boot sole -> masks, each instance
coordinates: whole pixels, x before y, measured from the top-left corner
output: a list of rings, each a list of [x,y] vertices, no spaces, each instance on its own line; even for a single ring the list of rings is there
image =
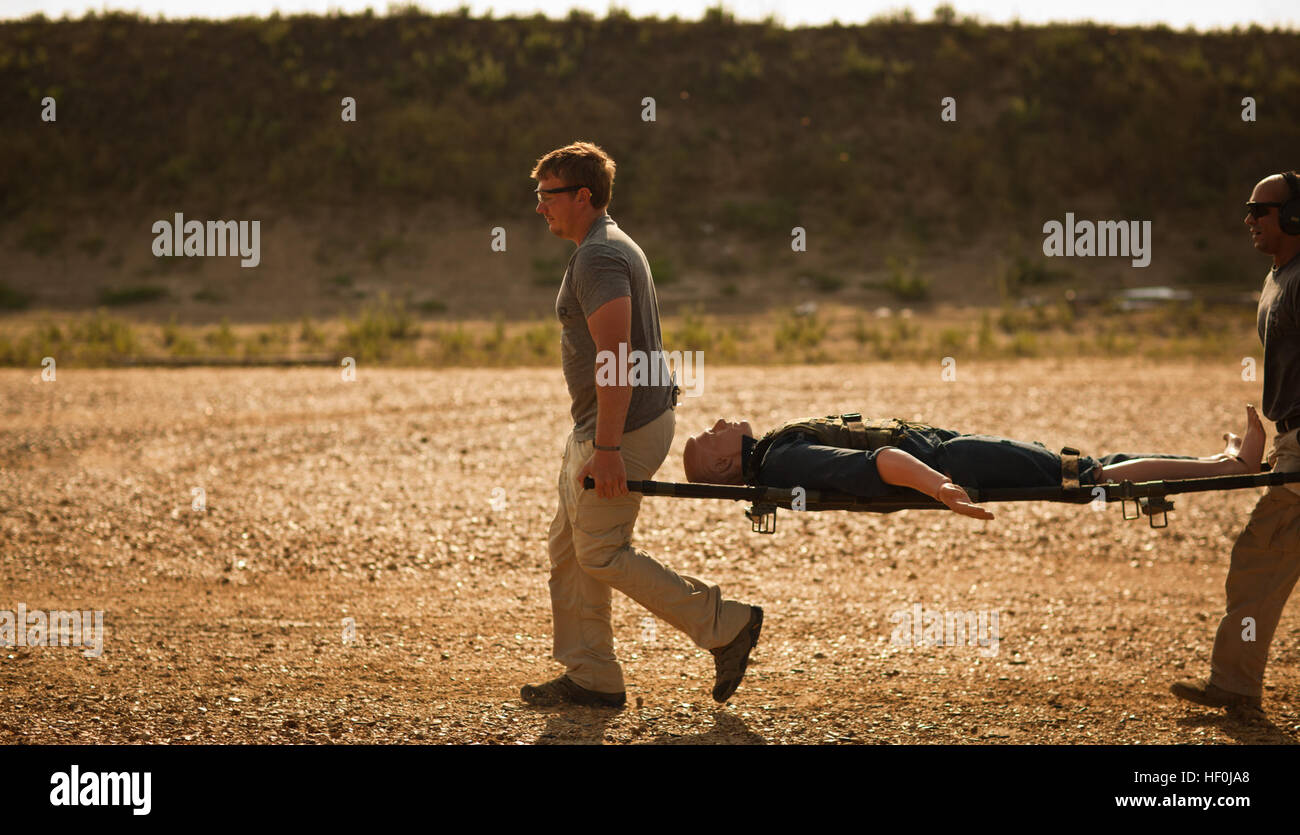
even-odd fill
[[[735,693],[743,679],[748,666],[749,655],[757,645],[761,632],[763,621],[763,610],[756,606],[752,608],[756,611],[756,621],[749,627],[751,644],[748,652],[739,678],[727,694],[720,699],[716,693],[712,694],[715,701],[722,705]]]
[[[605,701],[597,697],[588,697],[574,698],[567,695],[555,695],[541,692],[535,687],[531,685],[526,685],[520,689],[520,699],[526,704],[536,707],[550,707],[570,705],[616,709],[623,709],[626,705],[626,699]],[[531,697],[528,691],[532,692]]]
[[[1246,701],[1216,699],[1197,689],[1180,687],[1177,683],[1170,686],[1170,692],[1177,697],[1189,702],[1208,707],[1219,708],[1243,708],[1260,710],[1260,706]]]

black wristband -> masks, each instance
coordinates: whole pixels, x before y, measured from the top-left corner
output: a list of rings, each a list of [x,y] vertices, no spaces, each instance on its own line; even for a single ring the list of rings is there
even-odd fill
[[[602,446],[593,442],[593,445],[596,450],[607,451],[620,451],[621,447],[619,446]]]

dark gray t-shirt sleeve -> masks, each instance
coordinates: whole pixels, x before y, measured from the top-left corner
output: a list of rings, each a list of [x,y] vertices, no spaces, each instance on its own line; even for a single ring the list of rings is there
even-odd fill
[[[1297,310],[1300,305],[1300,255],[1279,270],[1270,272],[1261,295],[1258,323],[1260,337],[1264,348],[1263,367],[1263,392],[1262,404],[1264,416],[1275,422],[1300,417],[1300,315]]]
[[[902,488],[886,483],[881,479],[876,466],[876,457],[880,450],[865,451],[848,449],[817,444],[805,436],[797,436],[789,441],[783,440],[767,449],[757,480],[763,485],[790,489],[798,485],[809,490],[832,490],[867,498],[872,498],[897,494]]]
[[[574,284],[574,291],[585,317],[589,317],[606,303],[615,299],[632,296],[630,281],[631,269],[624,255],[613,247],[601,244],[589,244],[578,248],[572,267],[572,277]]]

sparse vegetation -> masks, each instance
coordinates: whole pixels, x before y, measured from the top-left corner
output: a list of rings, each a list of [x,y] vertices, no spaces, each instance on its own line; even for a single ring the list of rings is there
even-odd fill
[[[356,357],[358,361],[384,359],[389,357],[393,352],[396,342],[413,339],[419,335],[419,327],[402,300],[390,300],[386,293],[381,293],[379,300],[364,304],[356,321],[344,316],[343,334],[338,344],[339,353]]]
[[[227,319],[223,318],[218,327],[208,332],[204,338],[206,345],[220,356],[230,357],[235,355],[239,341]]]
[[[131,285],[115,288],[106,287],[100,289],[98,296],[100,304],[111,306],[118,306],[143,303],[164,299],[170,295],[164,286],[143,284],[145,285]]]
[[[1201,220],[1186,242],[1193,259],[1152,265],[1158,282],[1258,281],[1258,274],[1224,253],[1225,231],[1213,227],[1267,162],[1264,151],[1241,156],[1241,120],[1223,117],[1247,90],[1260,101],[1294,101],[1300,93],[1300,74],[1287,68],[1300,34],[1286,31],[1197,32],[1078,24],[1038,26],[983,25],[940,8],[929,22],[888,14],[868,24],[789,31],[769,22],[745,24],[720,8],[700,22],[636,20],[617,10],[604,17],[476,19],[467,13],[303,16],[227,21],[164,21],[118,13],[65,20],[34,19],[0,22],[0,64],[15,113],[51,91],[66,91],[130,114],[107,144],[97,117],[60,120],[56,142],[38,142],[22,131],[0,132],[0,245],[30,269],[31,257],[73,254],[107,282],[127,261],[102,219],[123,213],[133,194],[203,206],[248,204],[266,208],[268,220],[303,205],[349,205],[365,219],[347,234],[304,244],[299,265],[284,257],[263,269],[320,269],[332,302],[419,260],[426,231],[371,210],[427,205],[511,227],[533,217],[520,171],[544,149],[529,107],[565,80],[564,120],[585,113],[610,148],[626,148],[612,210],[637,238],[663,242],[648,249],[659,285],[681,291],[698,277],[720,276],[721,298],[738,298],[740,284],[760,295],[780,269],[786,282],[800,269],[773,259],[796,225],[807,230],[811,252],[837,252],[881,240],[905,266],[883,272],[881,287],[900,302],[945,298],[951,278],[929,259],[936,247],[970,243],[988,267],[980,283],[1000,302],[1050,287],[1060,278],[1024,239],[1007,244],[1028,220],[1058,216],[1069,183],[1089,183],[1088,200],[1114,217],[1150,217],[1158,205]],[[615,118],[621,93],[652,76],[664,86],[656,104],[662,126],[679,132],[672,141],[644,141],[644,122]],[[935,132],[935,113],[912,104],[948,96],[987,103],[977,126]],[[340,96],[345,82],[360,104],[363,132],[320,118],[320,100]],[[124,281],[144,284],[212,261],[155,258],[140,276],[134,248]],[[1248,126],[1254,149],[1292,146],[1286,120],[1261,120]],[[520,266],[517,284],[555,287],[563,276],[563,257]],[[4,278],[20,292],[34,292],[36,280],[19,269]],[[256,148],[260,178],[247,177],[245,156],[231,148]],[[916,171],[945,171],[917,197]],[[823,90],[831,107],[801,107],[810,90]],[[456,314],[486,316],[492,308],[457,304]],[[1189,169],[1226,172],[1210,181],[1184,175]],[[834,279],[817,288],[850,301]],[[194,297],[200,301],[225,301],[215,287]],[[52,56],[84,54],[94,62],[56,61]],[[826,275],[851,268],[828,258]],[[584,64],[608,68],[595,76],[577,71]],[[926,275],[910,265],[924,251]],[[1087,127],[1106,124],[1106,143]],[[774,119],[771,101],[790,102]]]
[[[919,273],[911,261],[890,255],[886,260],[888,275],[881,286],[899,300],[909,302],[922,301],[928,298],[930,293],[930,280]]]
[[[815,313],[803,315],[795,312],[783,314],[774,334],[774,346],[777,352],[784,352],[797,348],[815,348],[820,345],[827,333],[827,326],[819,321]]]
[[[325,334],[312,320],[309,316],[304,315],[301,320],[299,331],[299,340],[317,348],[323,346],[325,342]]]
[[[121,213],[128,194],[208,206],[247,203],[281,216],[286,207],[347,203],[360,211],[427,204],[504,224],[534,220],[520,171],[543,150],[533,105],[566,79],[561,119],[589,113],[609,148],[625,148],[613,211],[636,238],[663,241],[649,250],[655,277],[673,303],[710,296],[709,317],[697,309],[662,320],[671,345],[755,363],[857,356],[930,359],[938,351],[993,357],[1088,353],[1240,357],[1257,349],[1248,315],[1212,305],[1174,305],[1141,313],[1060,303],[1067,273],[1008,230],[1061,213],[1066,184],[1089,184],[1087,199],[1117,217],[1149,218],[1160,204],[1198,218],[1232,218],[1250,178],[1270,165],[1261,151],[1241,155],[1241,121],[1229,117],[1245,89],[1262,101],[1296,101],[1300,74],[1285,68],[1300,43],[1300,33],[1262,30],[1199,33],[1089,25],[985,26],[940,8],[929,23],[898,13],[861,26],[800,30],[740,22],[719,5],[698,22],[630,19],[626,13],[491,21],[456,12],[176,22],[117,13],[60,21],[38,18],[0,23],[0,63],[15,113],[49,91],[76,89],[79,101],[108,103],[128,115],[108,141],[95,118],[61,120],[56,142],[36,143],[23,131],[0,132],[0,244],[18,264],[56,255],[89,273],[79,286],[109,285],[97,301],[108,307],[166,300],[164,283],[211,305],[244,298],[256,279],[190,278],[204,258],[143,258],[145,248],[124,248],[99,219]],[[446,363],[555,362],[559,345],[554,321],[480,321],[492,308],[456,301],[457,323],[419,328],[417,316],[447,313],[442,287],[433,285],[418,300],[370,302],[351,318],[277,328],[131,323],[96,313],[55,325],[16,315],[0,336],[0,362],[27,364],[36,351],[56,349],[87,364],[155,353],[233,355],[342,348],[375,361]],[[375,213],[375,221],[301,249],[321,301],[356,305],[359,283],[378,292],[389,269],[417,267],[426,232]],[[829,307],[864,303],[853,269],[877,269],[882,250],[893,253],[871,286],[902,306],[947,298],[952,281],[934,256],[957,257],[967,241],[989,266],[978,282],[994,309],[957,316],[873,319]],[[1154,280],[1241,286],[1263,274],[1224,249],[1225,232],[1204,221],[1187,235],[1186,259],[1152,265]],[[675,139],[646,142],[640,120],[612,119],[618,93],[640,84],[650,69],[663,88],[658,115]],[[519,273],[500,293],[557,288],[568,254],[522,260],[511,226]],[[988,103],[984,116],[961,130],[935,131],[935,110],[911,105],[948,96]],[[0,310],[20,312],[47,291],[17,269],[0,284]],[[346,80],[367,128],[351,132],[320,116],[320,100],[340,96]],[[825,308],[809,318],[784,312],[797,274],[807,277]],[[1286,120],[1262,120],[1247,127],[1256,150],[1292,145]],[[767,299],[776,309],[735,326],[724,311]],[[810,261],[785,262],[792,228],[807,230]],[[874,247],[857,266],[836,256],[866,241]],[[262,177],[247,177],[246,147],[256,147]],[[1080,294],[1111,277],[1080,273]],[[944,171],[917,194],[916,171]],[[799,107],[811,88],[829,92],[815,107]],[[175,101],[166,118],[155,118],[161,99]],[[609,68],[595,77],[578,70],[588,64]],[[92,63],[51,59],[85,53]],[[1185,173],[1226,171],[1209,181]],[[1087,127],[1106,124],[1106,143]],[[773,118],[771,101],[792,102]]]
[[[226,294],[210,286],[206,286],[196,291],[192,296],[192,300],[208,303],[220,303],[228,300]]]
[[[874,317],[834,310],[786,311],[733,319],[704,314],[695,308],[662,320],[665,351],[702,350],[710,361],[767,364],[892,360],[931,362],[949,354],[963,359],[1068,356],[1143,356],[1166,359],[1198,357],[1237,364],[1241,357],[1259,354],[1252,310],[1199,303],[1173,304],[1147,311],[1119,312],[1098,307],[1080,313],[1063,303],[966,312],[957,318],[930,320],[894,313]],[[18,322],[0,332],[0,365],[34,366],[42,356],[57,355],[61,364],[104,365],[123,359],[168,356],[228,358],[350,356],[376,363],[481,366],[553,364],[559,360],[558,324],[550,319],[516,322],[500,317],[484,322],[457,322],[421,329],[402,302],[381,298],[364,306],[355,321],[347,317],[319,322],[303,316],[295,328],[284,322],[267,327],[236,326],[225,320],[205,328],[178,325],[174,317],[160,325],[139,324],[109,315],[105,309],[58,324],[46,314],[18,314]]]
[[[845,286],[846,282],[842,277],[830,273],[815,271],[804,273],[802,277],[811,283],[814,288],[820,292],[825,293],[834,293],[840,290]]]
[[[708,351],[712,347],[715,330],[715,326],[711,319],[694,310],[685,313],[677,327],[667,331],[665,350],[700,351]]]
[[[264,157],[265,181],[252,189],[272,204],[343,197],[360,205],[434,196],[493,216],[518,210],[518,170],[499,161],[536,159],[538,138],[522,104],[549,95],[558,79],[567,82],[565,119],[582,112],[601,120],[608,147],[636,147],[635,171],[675,174],[693,198],[672,203],[673,220],[688,229],[717,218],[743,232],[783,234],[821,213],[886,236],[907,232],[908,211],[880,212],[911,194],[916,170],[953,172],[950,192],[979,198],[930,201],[924,226],[1002,232],[1011,206],[1034,218],[1058,211],[1061,182],[1103,183],[1116,206],[1140,207],[1158,193],[1163,204],[1214,214],[1241,197],[1231,175],[1209,184],[1185,170],[1256,171],[1264,158],[1234,159],[1242,124],[1220,115],[1247,90],[1260,101],[1292,101],[1300,91],[1300,73],[1281,70],[1300,45],[1300,33],[1262,30],[1202,33],[1086,24],[990,26],[936,12],[933,22],[886,15],[868,24],[792,31],[768,23],[738,23],[722,10],[700,22],[605,17],[478,19],[456,12],[433,15],[413,11],[391,16],[342,15],[175,22],[117,13],[70,20],[33,19],[0,23],[0,56],[8,87],[27,100],[57,89],[144,112],[172,88],[191,91],[165,119],[130,119],[107,147],[95,119],[59,121],[59,142],[38,144],[19,131],[0,134],[0,217],[37,209],[19,228],[20,247],[49,255],[63,238],[62,217],[48,210],[51,195],[112,204],[128,192],[223,200],[245,164],[228,148],[251,142]],[[685,163],[699,148],[639,141],[640,121],[606,119],[616,91],[630,89],[650,75],[709,104],[707,125],[723,148],[740,150],[757,189],[738,197],[731,170]],[[947,96],[989,102],[991,118],[978,129],[933,133],[934,113],[905,104]],[[370,140],[339,140],[337,126],[319,119],[318,94],[336,95],[343,78],[359,102]],[[771,117],[769,102],[806,100],[809,89],[824,89],[847,106],[819,109],[815,122]],[[639,187],[617,198],[644,215],[665,208],[663,189]],[[1259,148],[1287,147],[1289,126],[1263,119],[1249,129]],[[50,56],[80,54],[88,43],[115,46],[98,64],[53,61]],[[902,167],[868,151],[883,148],[905,150],[912,164]],[[392,250],[381,236],[364,255],[381,264]],[[1152,148],[1163,148],[1160,165],[1132,166]],[[576,70],[593,60],[608,69],[593,77]],[[1107,124],[1107,143],[1080,126]],[[340,250],[326,247],[315,254],[328,264]],[[216,68],[223,84],[199,83]],[[743,95],[758,82],[766,95]],[[522,127],[501,132],[502,118]],[[184,61],[174,48],[183,37]]]

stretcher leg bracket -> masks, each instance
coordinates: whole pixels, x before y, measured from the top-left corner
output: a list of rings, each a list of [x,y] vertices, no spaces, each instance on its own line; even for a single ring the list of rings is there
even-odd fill
[[[1121,503],[1123,518],[1127,520],[1136,520],[1142,515],[1147,516],[1151,527],[1156,528],[1163,528],[1168,526],[1167,513],[1175,509],[1173,501],[1164,496],[1148,496],[1150,497],[1121,498]],[[1130,500],[1133,504],[1133,514],[1129,515],[1128,508]],[[1159,516],[1162,522],[1158,525],[1155,520]]]
[[[774,534],[776,529],[776,505],[756,504],[746,510],[744,515],[751,520],[751,528],[753,532],[768,534]]]

